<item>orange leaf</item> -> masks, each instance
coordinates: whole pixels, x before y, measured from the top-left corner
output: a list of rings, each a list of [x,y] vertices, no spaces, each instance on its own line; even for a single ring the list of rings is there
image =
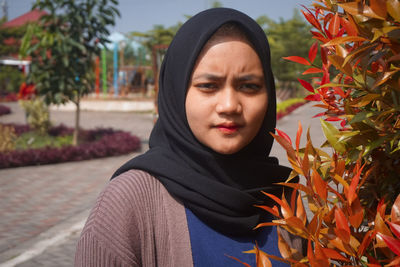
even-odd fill
[[[291,251],[290,247],[282,236],[281,234],[280,227],[277,227],[278,242],[278,246],[281,256],[285,259],[286,259],[290,258],[292,254]]]
[[[307,143],[305,150],[303,159],[302,164],[302,168],[304,176],[308,176],[309,174],[310,165],[309,162],[309,150],[312,149],[311,146],[310,140],[308,140]]]
[[[309,69],[303,72],[302,75],[310,74],[321,73],[324,71],[318,68],[309,68]]]
[[[364,211],[362,206],[361,205],[359,198],[356,198],[353,202],[351,206],[351,214],[349,215],[349,219],[350,223],[353,227],[358,228],[360,225],[364,217]]]
[[[255,248],[256,254],[256,266],[259,267],[272,267],[272,264],[267,255],[263,251],[259,250],[258,246],[257,244]]]
[[[312,64],[304,58],[303,57],[295,56],[291,56],[287,57],[283,57],[283,59],[284,59],[295,62],[301,64],[310,66]]]
[[[311,267],[312,266],[318,266],[315,263],[315,259],[312,246],[311,241],[309,238],[308,240],[307,253],[307,257],[309,261]]]
[[[272,208],[271,208],[267,206],[261,205],[263,206],[259,205],[255,205],[255,207],[257,207],[263,209],[267,211],[276,217],[279,217],[279,212],[277,206],[275,206]]]
[[[330,259],[340,260],[343,261],[350,262],[351,260],[345,257],[337,251],[333,249],[329,248],[322,248],[322,250],[326,256]]]
[[[336,207],[335,212],[335,217],[336,225],[335,232],[342,241],[346,243],[349,243],[350,239],[350,230],[348,221],[345,215],[342,210],[338,207]]]
[[[358,32],[357,27],[348,20],[342,17],[341,20],[341,24],[345,29],[348,36],[357,36]]]
[[[375,219],[374,224],[375,222],[375,229],[379,232],[385,235],[392,237],[392,234],[390,230],[386,225],[383,219],[380,214],[381,213],[377,213]]]
[[[305,192],[308,195],[313,195],[313,191],[308,187],[307,187],[302,184],[294,183],[275,183],[277,184],[285,186],[301,191]]]
[[[328,29],[332,36],[336,36],[337,35],[339,31],[340,23],[339,13],[336,13],[333,17],[330,22],[330,24]]]
[[[263,191],[261,192],[263,193],[271,198],[281,206],[281,211],[284,218],[288,218],[293,216],[293,212],[286,201],[285,197],[283,196],[282,195],[282,200],[275,196],[275,195],[267,193]]]
[[[387,11],[386,0],[370,0],[370,7],[375,14],[383,18],[386,18],[387,16]]]
[[[321,177],[315,168],[313,168],[312,178],[312,182],[315,187],[315,190],[318,195],[325,201],[326,201],[327,197],[327,184]]]
[[[400,266],[400,257],[396,257],[396,258],[389,263],[390,264],[385,265],[385,267],[388,266],[388,267],[391,266],[396,266],[396,267]]]
[[[275,129],[279,136],[284,138],[288,143],[290,143],[291,146],[292,144],[292,142],[289,136],[284,132],[277,129]]]
[[[351,206],[355,198],[357,198],[356,190],[358,185],[361,173],[365,165],[365,163],[359,170],[357,173],[352,179],[351,183],[349,187],[347,196],[349,205]]]
[[[293,159],[293,161],[296,161],[296,156],[295,151],[292,146],[290,141],[289,143],[286,139],[280,136],[276,135],[272,133],[271,134],[278,143],[285,149],[287,153],[289,158]]]
[[[310,62],[313,63],[316,57],[316,55],[318,51],[318,42],[314,42],[314,43],[310,48],[308,55]]]
[[[366,41],[366,39],[362,37],[358,36],[347,36],[343,37],[337,37],[326,43],[322,46],[332,46],[346,43],[351,42],[359,42]]]
[[[296,136],[296,148],[297,152],[299,152],[299,148],[300,140],[302,132],[302,126],[300,120],[298,123],[298,128]]]
[[[384,18],[375,13],[369,6],[364,4],[360,2],[349,2],[351,3],[347,3],[337,4],[341,7],[347,12],[351,14],[352,15],[362,15],[368,17],[380,19],[384,19]]]
[[[298,194],[297,201],[296,217],[300,219],[303,223],[305,226],[307,219],[306,212],[304,208],[303,202],[300,194]]]
[[[400,222],[400,194],[399,194],[396,199],[392,207],[391,212],[391,221],[394,222]]]
[[[390,15],[393,18],[398,21],[400,21],[400,2],[397,0],[387,0],[386,6],[387,4],[387,10]]]
[[[376,234],[375,230],[371,230],[364,234],[364,236],[363,240],[357,252],[360,257],[362,256],[367,248],[370,244],[372,240],[375,236]]]

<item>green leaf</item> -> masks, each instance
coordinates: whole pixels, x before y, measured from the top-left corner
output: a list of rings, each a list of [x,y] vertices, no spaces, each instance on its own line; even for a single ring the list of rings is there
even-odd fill
[[[320,119],[320,120],[324,134],[328,141],[331,146],[336,150],[341,153],[345,153],[346,152],[346,148],[343,144],[339,142],[338,137],[340,134],[339,130],[336,128],[331,124],[327,122],[322,119]]]

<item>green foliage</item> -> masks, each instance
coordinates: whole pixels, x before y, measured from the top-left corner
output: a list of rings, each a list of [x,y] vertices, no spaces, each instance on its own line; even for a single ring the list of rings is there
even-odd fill
[[[266,16],[262,16],[257,19],[257,21],[263,28],[268,37],[271,53],[271,63],[274,74],[278,82],[277,84],[278,88],[287,89],[297,88],[297,84],[295,82],[300,74],[305,71],[305,67],[288,62],[282,58],[289,55],[307,56],[308,52],[308,47],[312,44],[313,40],[311,38],[310,30],[311,28],[299,14],[298,10],[294,10],[292,18],[288,20],[280,19],[278,22],[274,21]]]
[[[115,16],[119,16],[119,12],[116,7],[118,0],[37,0],[33,7],[47,12],[48,14],[41,17],[39,25],[29,25],[26,33],[23,38],[20,51],[23,56],[32,56],[31,71],[27,79],[28,83],[33,83],[39,95],[43,96],[46,103],[61,104],[71,101],[77,106],[75,123],[74,144],[76,144],[79,130],[79,104],[82,97],[90,92],[94,85],[94,58],[100,54],[99,43],[104,45],[108,42],[107,37],[109,35],[108,26],[114,25]]]
[[[51,125],[50,120],[50,116],[49,112],[48,107],[44,101],[41,98],[37,97],[30,100],[20,100],[19,102],[25,111],[27,121],[31,128],[35,130],[39,135],[45,135]]]
[[[20,86],[24,81],[25,79],[24,75],[17,67],[0,65],[0,92],[14,93],[18,93]]]
[[[27,26],[28,25],[26,25],[19,27],[2,27],[2,23],[7,22],[3,19],[1,19],[0,22],[0,56],[8,56],[11,54],[17,54],[19,49],[19,44],[13,45],[5,45],[4,41],[10,38],[12,38],[18,42],[23,36],[25,33]]]
[[[72,144],[72,135],[56,136],[52,136],[47,134],[39,134],[33,131],[32,131],[21,134],[15,141],[15,149],[21,150],[30,149],[34,149],[48,147],[55,147],[59,148],[63,146],[67,146]]]
[[[15,142],[16,136],[14,127],[10,126],[5,126],[0,124],[0,152],[4,152],[11,151],[15,149]]]
[[[162,44],[163,45],[169,45],[178,30],[182,24],[181,22],[176,23],[178,24],[168,27],[163,26],[165,25],[154,25],[152,30],[142,33],[144,32],[134,32],[130,33],[130,36],[139,40],[140,44],[141,42],[144,47],[146,47],[147,51],[151,54],[153,50],[153,46]],[[162,55],[165,52],[161,52]]]
[[[290,99],[277,103],[277,113],[286,111],[288,108],[294,105],[300,103],[302,103],[307,102],[302,98],[293,98],[291,99]]]

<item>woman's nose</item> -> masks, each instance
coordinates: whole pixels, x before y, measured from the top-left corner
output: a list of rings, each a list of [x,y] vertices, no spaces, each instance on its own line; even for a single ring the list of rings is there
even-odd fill
[[[217,113],[224,114],[239,114],[242,110],[241,102],[240,101],[240,97],[238,93],[234,88],[230,87],[225,87],[227,88],[224,88],[217,93],[219,93],[218,102],[216,108]]]

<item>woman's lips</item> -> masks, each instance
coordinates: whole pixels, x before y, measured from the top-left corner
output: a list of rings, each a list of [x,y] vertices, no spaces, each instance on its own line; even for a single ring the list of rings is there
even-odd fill
[[[222,133],[227,134],[231,134],[235,133],[239,130],[240,126],[241,125],[233,124],[220,124],[216,126]]]

